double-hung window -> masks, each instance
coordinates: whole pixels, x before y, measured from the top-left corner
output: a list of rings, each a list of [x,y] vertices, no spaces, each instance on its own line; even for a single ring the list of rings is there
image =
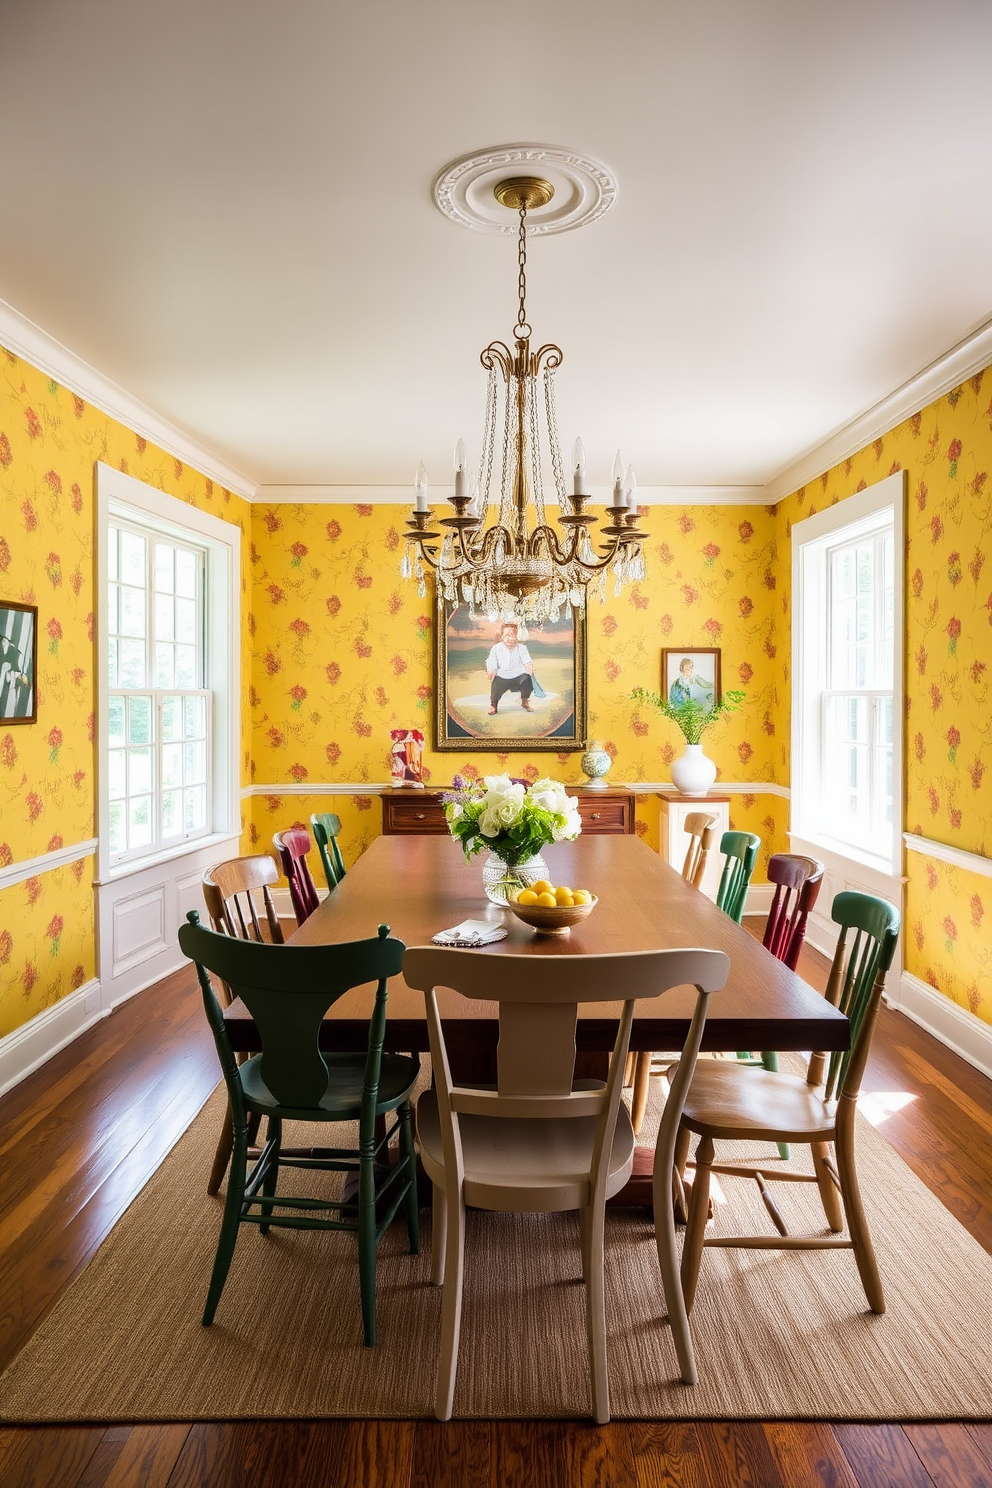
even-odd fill
[[[205,612],[206,558],[205,549],[113,517],[107,526],[107,715],[106,720],[109,846],[111,861],[117,862],[182,843],[208,832],[211,818],[210,779],[212,696],[206,682]]]
[[[807,844],[853,858],[885,874],[899,873],[901,858],[902,585],[903,475],[899,473],[793,526],[792,835]]]
[[[828,548],[826,555],[827,619],[827,683],[822,696],[824,795],[830,834],[859,848],[877,852],[879,843],[891,839],[893,814],[893,531],[890,519],[877,530]]]

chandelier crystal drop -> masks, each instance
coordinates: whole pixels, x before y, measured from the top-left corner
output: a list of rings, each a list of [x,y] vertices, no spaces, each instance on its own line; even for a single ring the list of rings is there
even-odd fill
[[[408,524],[401,576],[416,581],[421,598],[426,596],[427,573],[434,573],[437,604],[460,603],[494,620],[510,615],[532,624],[558,619],[567,606],[584,611],[590,584],[604,604],[611,574],[614,596],[645,577],[634,471],[617,455],[613,471],[612,504],[604,509],[608,522],[595,532],[598,519],[585,509],[590,498],[584,489],[585,458],[581,440],[576,440],[572,455],[572,491],[567,493],[555,407],[555,375],[563,359],[560,347],[548,343],[531,352],[531,329],[526,316],[526,212],[550,202],[554,187],[536,177],[516,177],[500,182],[494,190],[499,203],[518,212],[518,312],[512,348],[495,340],[480,355],[489,377],[478,482],[470,476],[465,445],[459,439],[455,452],[454,515],[432,520],[426,471],[421,463],[415,480],[415,505]],[[545,471],[550,472],[548,487],[560,509],[556,524],[548,521],[545,502]]]

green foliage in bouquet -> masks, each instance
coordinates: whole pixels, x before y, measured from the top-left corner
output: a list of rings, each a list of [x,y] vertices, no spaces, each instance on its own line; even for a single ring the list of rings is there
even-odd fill
[[[667,719],[677,724],[688,745],[700,744],[703,733],[725,714],[737,710],[744,701],[746,694],[740,690],[729,690],[710,708],[704,708],[698,701],[690,700],[675,706],[661,694],[638,688],[630,695],[635,701],[654,707]]]
[[[536,780],[529,788],[505,775],[486,777],[481,785],[443,794],[442,800],[450,834],[461,843],[466,858],[470,859],[483,849],[488,849],[510,866],[516,866],[532,857],[549,843],[574,839],[582,832],[577,798],[568,796],[563,785],[550,779]]]

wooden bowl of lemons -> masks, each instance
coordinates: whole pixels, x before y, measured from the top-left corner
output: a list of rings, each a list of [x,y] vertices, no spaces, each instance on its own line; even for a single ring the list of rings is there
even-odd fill
[[[507,907],[515,916],[539,933],[546,934],[567,934],[571,928],[589,915],[598,901],[596,896],[587,890],[552,885],[547,881],[542,880],[519,892],[514,899],[508,900]]]

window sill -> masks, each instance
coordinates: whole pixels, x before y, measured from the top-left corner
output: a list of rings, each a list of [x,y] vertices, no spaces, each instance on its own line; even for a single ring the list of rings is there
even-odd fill
[[[206,848],[215,848],[223,844],[238,843],[240,839],[240,832],[217,832],[193,839],[138,859],[131,859],[107,869],[94,879],[94,886],[98,887],[130,877],[160,865],[194,855]]]
[[[794,842],[810,846],[833,857],[853,862],[891,879],[902,881],[901,875],[890,859],[833,839],[806,832],[788,832],[790,844]]]

